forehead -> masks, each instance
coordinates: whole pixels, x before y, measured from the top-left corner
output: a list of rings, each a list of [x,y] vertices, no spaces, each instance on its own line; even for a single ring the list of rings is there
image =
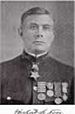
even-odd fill
[[[29,17],[25,18],[24,22],[25,26],[27,24],[33,23],[40,24],[48,24],[53,25],[54,24],[53,20],[51,16],[46,14],[42,14],[44,15],[35,15],[27,16]]]

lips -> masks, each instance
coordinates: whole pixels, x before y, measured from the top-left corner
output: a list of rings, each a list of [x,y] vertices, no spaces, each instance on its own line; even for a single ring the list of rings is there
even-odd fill
[[[41,44],[46,42],[40,41],[35,41],[32,43],[37,44]]]

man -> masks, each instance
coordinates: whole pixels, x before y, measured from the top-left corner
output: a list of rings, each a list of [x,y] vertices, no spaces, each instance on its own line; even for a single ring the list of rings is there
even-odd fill
[[[73,68],[67,65],[65,65],[55,60],[49,56],[49,50],[52,43],[54,39],[54,23],[53,19],[51,15],[46,9],[38,7],[35,7],[29,10],[24,13],[23,14],[21,18],[21,25],[18,31],[24,43],[24,47],[23,54],[17,57],[12,60],[5,62],[1,64],[1,74],[0,72],[1,78],[1,104],[73,104]]]

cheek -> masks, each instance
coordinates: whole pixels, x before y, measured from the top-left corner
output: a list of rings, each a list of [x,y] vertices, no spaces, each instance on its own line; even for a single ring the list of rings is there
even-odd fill
[[[54,33],[52,32],[48,32],[44,35],[45,41],[47,41],[48,42],[53,40],[54,38]]]
[[[24,32],[23,35],[23,39],[26,41],[30,42],[31,41],[32,42],[34,38],[33,35],[34,34],[28,31],[26,32]]]

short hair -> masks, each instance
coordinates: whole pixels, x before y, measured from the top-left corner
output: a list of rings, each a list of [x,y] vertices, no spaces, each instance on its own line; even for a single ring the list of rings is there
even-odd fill
[[[21,17],[21,25],[23,25],[24,19],[29,16],[32,15],[40,15],[45,14],[50,15],[50,12],[44,8],[39,7],[35,7],[33,8],[32,8],[24,12]]]

